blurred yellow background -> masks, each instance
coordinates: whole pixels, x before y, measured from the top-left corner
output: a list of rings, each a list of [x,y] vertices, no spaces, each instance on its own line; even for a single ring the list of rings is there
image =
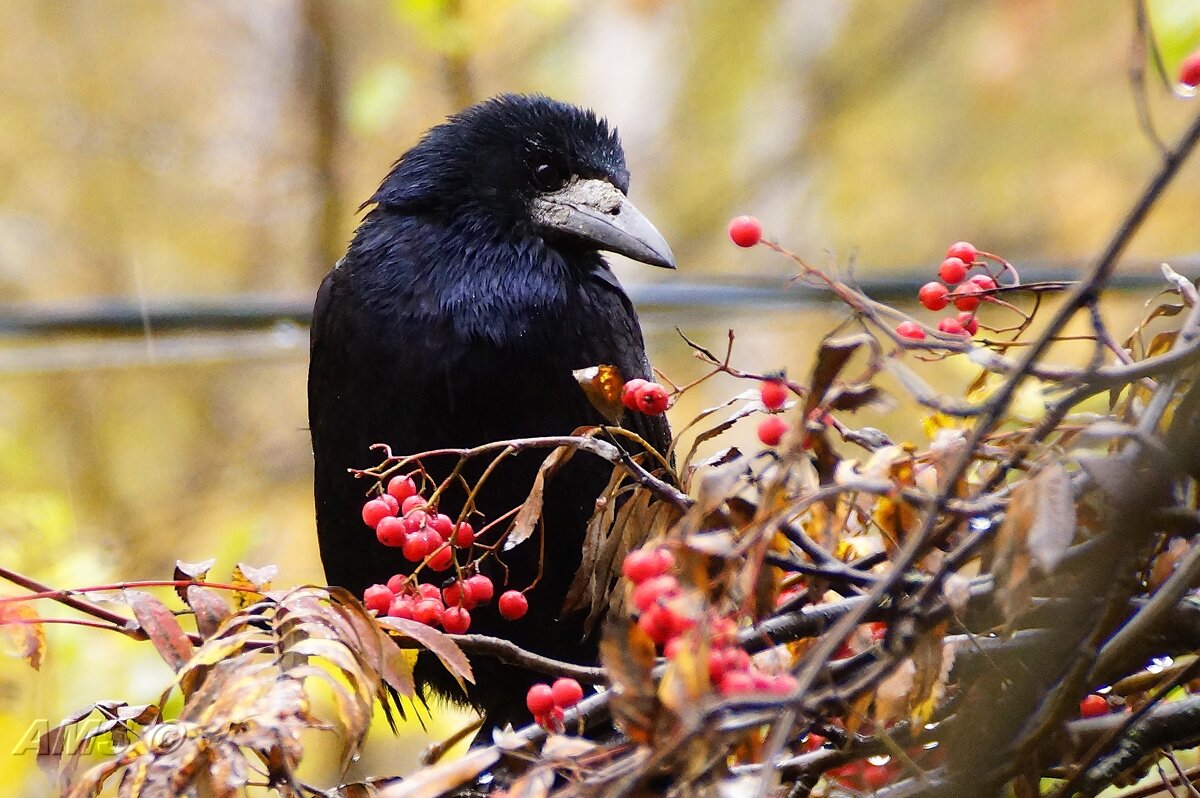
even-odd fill
[[[1140,126],[1128,71],[1148,62],[1137,50],[1130,4],[1072,0],[820,0],[816,2],[587,0],[204,0],[115,3],[8,0],[0,31],[0,303],[80,303],[117,298],[143,303],[252,294],[306,301],[355,228],[356,210],[395,160],[423,131],[463,105],[501,91],[536,91],[595,108],[620,128],[633,178],[632,197],[672,244],[681,268],[674,276],[620,263],[625,283],[702,279],[785,288],[791,265],[768,251],[737,251],[724,235],[729,216],[754,212],[774,237],[820,266],[854,266],[860,278],[930,278],[948,243],[964,238],[1021,264],[1081,264],[1098,251],[1158,162],[1156,147]],[[304,390],[307,338],[304,327],[282,322],[266,331],[0,336],[0,564],[60,588],[170,576],[174,560],[219,559],[213,577],[223,579],[235,562],[279,565],[278,586],[322,581],[314,537]],[[44,796],[50,784],[19,744],[37,719],[57,720],[97,698],[153,701],[171,677],[150,647],[95,630],[51,626],[48,657],[37,675],[16,659],[0,658],[0,793]],[[679,383],[703,373],[673,329],[719,350],[728,327],[738,331],[737,366],[804,374],[817,338],[846,316],[832,305],[775,302],[756,306],[643,306],[651,360]],[[1200,249],[1200,162],[1188,165],[1132,246],[1130,263],[1192,262]],[[1200,5],[1192,0],[1156,0],[1148,5],[1169,74],[1200,41]],[[344,778],[311,762],[315,783],[410,771],[423,739],[377,731],[362,761]],[[1149,109],[1167,141],[1198,106],[1166,95],[1150,76]],[[671,412],[677,424],[742,387],[716,379]],[[911,415],[872,420],[901,433],[914,428]],[[1141,298],[1115,310],[1120,319],[1135,316]],[[441,720],[432,731],[444,736],[459,720]],[[752,441],[752,422],[729,440]]]

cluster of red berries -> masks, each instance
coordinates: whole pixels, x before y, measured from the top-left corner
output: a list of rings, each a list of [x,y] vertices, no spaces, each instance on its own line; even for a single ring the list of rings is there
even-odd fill
[[[657,645],[663,647],[664,656],[671,661],[695,644],[683,635],[696,625],[695,619],[679,612],[671,601],[681,595],[681,588],[676,577],[668,573],[675,563],[669,550],[662,548],[643,548],[629,552],[622,564],[622,574],[634,585],[630,602],[639,614],[637,625]],[[754,665],[749,654],[736,643],[736,623],[726,616],[711,620],[708,636],[711,644],[707,665],[711,683],[725,696],[755,692],[788,694],[798,687],[795,678],[789,673],[770,674]]]
[[[541,683],[533,685],[529,690],[526,697],[526,704],[536,723],[548,729],[553,730],[560,728],[565,710],[576,705],[583,698],[583,690],[578,681],[572,678],[564,677],[556,680],[552,685]]]
[[[443,571],[449,568],[454,560],[453,548],[468,548],[473,545],[475,538],[471,525],[466,520],[456,524],[449,516],[439,513],[418,491],[416,484],[408,475],[398,475],[389,481],[386,492],[366,502],[362,510],[363,521],[375,531],[378,541],[385,546],[401,549],[405,559],[415,563],[425,561],[433,571]]]
[[[447,633],[462,634],[469,629],[471,621],[470,611],[491,601],[495,593],[493,582],[485,575],[477,574],[464,578],[447,580],[441,588],[429,583],[416,584],[410,576],[398,574],[389,579],[387,585],[373,584],[364,591],[363,602],[368,610],[374,610],[378,615],[408,619],[432,626],[441,626]],[[501,594],[497,603],[500,615],[508,620],[515,620],[525,615],[528,609],[528,600],[520,591],[510,590]]]
[[[665,387],[657,383],[639,378],[635,378],[625,383],[622,389],[621,402],[629,410],[649,415],[657,415],[666,411],[670,404],[668,392]]]
[[[987,298],[986,292],[997,289],[998,285],[993,275],[983,273],[968,277],[969,272],[973,267],[984,264],[979,259],[980,254],[973,244],[964,241],[952,244],[938,270],[940,280],[927,283],[918,290],[918,298],[922,305],[930,310],[938,311],[952,304],[960,311],[956,316],[947,316],[939,322],[937,329],[944,333],[971,338],[979,329],[975,313],[981,301]],[[921,340],[925,338],[925,331],[917,322],[905,321],[896,326],[897,335],[912,340]],[[958,286],[951,291],[950,285]]]
[[[762,226],[759,220],[752,216],[744,215],[733,218],[729,223],[728,232],[731,240],[738,246],[747,248],[757,245],[762,239]]]
[[[790,425],[780,416],[772,414],[780,410],[785,406],[789,392],[786,382],[781,378],[769,378],[760,383],[760,398],[765,408],[772,413],[760,421],[757,430],[758,439],[766,446],[777,446],[784,435],[790,429]]]

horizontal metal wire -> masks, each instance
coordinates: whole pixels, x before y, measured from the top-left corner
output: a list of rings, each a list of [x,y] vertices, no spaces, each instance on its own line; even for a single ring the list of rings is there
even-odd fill
[[[21,304],[0,304],[0,337],[76,334],[99,335],[157,334],[186,331],[231,331],[269,328],[282,322],[307,326],[311,317],[312,296],[245,294],[217,298],[148,299],[117,297],[67,303]],[[627,290],[643,315],[681,308],[730,307],[760,308],[810,305],[833,300],[830,293],[792,282],[782,277],[756,276],[699,280],[669,279],[662,282],[630,284]],[[931,269],[856,280],[861,289],[881,302],[914,302],[917,287],[932,278]],[[1115,278],[1111,286],[1115,291],[1167,287],[1156,262],[1129,267]],[[1078,269],[1062,265],[1054,267],[1022,267],[1024,281],[1071,280]],[[1192,279],[1200,275],[1200,255],[1169,260],[1175,270]]]

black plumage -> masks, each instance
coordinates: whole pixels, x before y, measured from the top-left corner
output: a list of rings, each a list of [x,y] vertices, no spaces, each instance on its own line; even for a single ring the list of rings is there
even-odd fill
[[[593,113],[540,96],[504,95],[473,106],[433,129],[398,161],[374,195],[345,256],[326,277],[317,295],[312,328],[309,394],[318,532],[327,580],[361,595],[366,587],[412,569],[397,550],[381,546],[359,517],[367,485],[346,471],[378,464],[370,444],[387,443],[397,453],[415,453],[443,447],[466,447],[503,439],[570,433],[578,427],[605,423],[572,376],[572,370],[602,364],[616,365],[627,379],[651,377],[636,311],[597,250],[616,251],[657,266],[675,266],[666,242],[625,197],[629,179],[617,134]],[[595,662],[596,641],[583,639],[581,617],[559,617],[563,598],[580,562],[584,529],[612,467],[594,456],[576,455],[548,486],[544,510],[544,568],[525,619],[502,621],[493,604],[473,610],[472,632],[496,635],[551,657],[580,663]],[[445,696],[468,700],[485,712],[489,725],[525,720],[524,693],[540,677],[483,657],[475,657],[476,685],[465,698],[435,662],[418,662],[418,678]],[[545,451],[532,451],[511,459],[491,477],[475,502],[485,522],[523,503]],[[537,535],[504,555],[509,585],[521,590],[537,579],[541,546]],[[627,413],[622,421],[664,452],[670,439],[664,418]],[[442,498],[440,510],[456,518],[465,497],[457,488]],[[490,557],[483,569],[503,589],[504,572]],[[446,458],[427,462],[435,476],[444,476],[452,463]],[[440,583],[447,574],[427,573],[421,579]],[[481,464],[467,470],[468,479],[478,475]]]

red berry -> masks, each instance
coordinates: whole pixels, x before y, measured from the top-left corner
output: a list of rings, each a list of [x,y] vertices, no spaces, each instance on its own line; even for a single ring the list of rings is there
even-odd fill
[[[401,594],[406,592],[408,588],[408,576],[404,574],[394,574],[387,582],[387,587],[395,594]]]
[[[1085,718],[1097,717],[1110,713],[1110,707],[1107,701],[1103,696],[1096,694],[1090,694],[1083,699],[1080,703],[1080,715]]]
[[[679,585],[675,577],[668,575],[654,577],[638,585],[632,592],[631,601],[635,608],[640,612],[646,612],[653,606],[657,605],[661,599],[669,598],[678,591]]]
[[[873,791],[878,791],[884,787],[892,781],[893,775],[891,768],[884,765],[868,764],[863,767],[861,774],[861,778],[865,787]]]
[[[417,588],[418,595],[423,598],[441,601],[441,591],[437,586],[431,583],[421,583]]]
[[[781,417],[772,415],[761,420],[757,428],[757,435],[760,441],[765,445],[770,446],[777,446],[785,433],[790,429],[790,425]]]
[[[526,698],[526,706],[533,715],[546,715],[556,706],[552,689],[549,684],[539,683],[529,688]]]
[[[913,321],[903,321],[896,326],[896,333],[901,337],[913,340],[923,340],[926,336],[923,328],[917,323]]]
[[[948,257],[940,264],[938,272],[940,279],[946,283],[951,285],[959,283],[966,277],[967,271],[967,264],[961,259],[957,257]]]
[[[395,514],[391,507],[381,497],[367,501],[362,508],[362,518],[365,524],[374,529],[382,519]]]
[[[638,411],[636,400],[636,393],[644,386],[650,383],[648,380],[637,378],[629,380],[625,383],[622,389],[621,399],[623,406],[632,411]]]
[[[765,380],[761,383],[760,390],[761,400],[764,406],[770,410],[777,410],[783,407],[787,400],[789,392],[787,385],[781,380]]]
[[[960,241],[951,245],[948,249],[946,255],[947,258],[957,258],[964,262],[968,266],[974,262],[977,258],[978,254],[977,250],[973,244],[964,241]]]
[[[676,634],[673,613],[661,605],[655,604],[642,613],[638,620],[637,624],[650,638],[657,645],[663,645]]]
[[[498,610],[501,616],[510,621],[514,621],[524,616],[528,610],[528,600],[521,592],[514,590],[509,590],[500,595],[498,602]]]
[[[408,535],[406,525],[403,519],[393,516],[386,516],[379,521],[376,527],[376,535],[379,542],[385,546],[394,547],[400,547],[404,545]]]
[[[415,534],[409,536],[402,545],[402,554],[405,559],[410,562],[420,562],[426,556],[425,543],[423,536],[420,534]]]
[[[751,247],[759,243],[762,237],[762,226],[758,219],[752,216],[744,215],[733,218],[730,222],[728,228],[728,233],[732,241],[740,247]]]
[[[957,319],[950,317],[946,317],[939,322],[938,329],[941,332],[952,335],[967,336],[966,331]]]
[[[918,294],[918,298],[921,304],[929,310],[939,310],[947,306],[949,290],[944,284],[935,281],[931,281],[922,286],[919,290]]]
[[[708,670],[710,682],[714,684],[719,684],[726,671],[724,659],[720,650],[714,650],[710,652],[708,660]]]
[[[979,286],[971,281],[967,281],[958,287],[953,293],[951,297],[956,308],[961,311],[974,311],[980,303],[981,299],[979,295]]]
[[[985,291],[997,288],[997,284],[994,278],[989,275],[983,274],[979,274],[970,278],[969,282],[973,283],[981,290]]]
[[[791,673],[780,673],[772,677],[770,681],[769,691],[778,695],[785,695],[794,692],[798,686],[798,680]]]
[[[452,548],[448,545],[444,545],[433,553],[428,564],[431,569],[438,572],[446,570],[454,563],[454,553]]]
[[[494,586],[492,580],[487,576],[480,574],[476,574],[465,580],[464,585],[466,593],[473,602],[477,604],[484,604],[490,601],[494,594]]]
[[[416,509],[424,509],[427,503],[423,496],[417,495],[412,495],[402,501],[400,508],[401,514],[407,515],[410,512]]]
[[[552,707],[547,713],[541,714],[534,714],[534,722],[540,726],[550,731],[555,731],[561,729],[564,717],[564,711],[557,707]]]
[[[385,493],[377,497],[387,505],[391,514],[394,515],[399,512],[399,501],[394,497],[387,493]]]
[[[394,476],[388,483],[387,488],[387,493],[393,497],[402,504],[408,498],[417,494],[417,488],[415,483],[409,476],[403,475]]]
[[[414,509],[407,512],[403,517],[407,531],[411,534],[415,534],[423,530],[429,522],[429,516],[424,510]]]
[[[1200,49],[1185,58],[1181,64],[1179,76],[1179,82],[1187,86],[1194,88],[1200,85]]]
[[[444,612],[444,607],[441,601],[432,599],[423,599],[415,603],[413,610],[413,619],[421,623],[432,626],[440,623]]]
[[[743,671],[728,671],[723,676],[719,685],[719,690],[723,695],[728,696],[753,692],[754,688],[754,683],[752,677],[747,673]]]
[[[396,596],[392,601],[387,611],[387,616],[413,620],[415,616],[415,602],[410,598],[406,596]]]
[[[444,541],[450,539],[454,529],[453,521],[450,517],[442,513],[438,513],[430,518],[428,522],[430,527],[435,530]]]
[[[454,581],[442,587],[441,596],[447,607],[460,605],[464,602],[465,594],[462,583],[458,581]]]
[[[817,750],[823,747],[826,741],[826,738],[818,734],[810,732],[803,741],[802,749],[805,753]]]
[[[636,391],[634,399],[638,411],[648,415],[658,415],[665,412],[669,404],[669,395],[665,388],[657,383],[649,382]]]
[[[727,671],[747,671],[751,665],[751,660],[749,655],[743,648],[736,646],[732,646],[724,650],[724,663]]]
[[[377,614],[382,615],[386,614],[393,600],[394,596],[393,592],[384,585],[375,584],[365,589],[363,597],[363,604],[369,610],[374,610]]]
[[[456,526],[452,538],[452,544],[459,548],[467,548],[473,545],[476,536],[470,523],[463,521]]]
[[[969,336],[974,336],[978,331],[979,325],[974,313],[967,311],[963,311],[958,314],[957,321]]]
[[[453,606],[448,608],[442,613],[441,620],[441,625],[446,632],[452,634],[463,634],[468,630],[471,622],[469,611],[465,608],[460,606]]]
[[[670,567],[670,563],[664,561],[656,549],[641,548],[628,552],[622,563],[622,572],[625,577],[635,584],[640,584],[651,578],[662,575]]]
[[[583,691],[579,682],[572,678],[563,677],[556,680],[551,687],[554,704],[560,708],[567,709],[578,703],[583,698]]]

